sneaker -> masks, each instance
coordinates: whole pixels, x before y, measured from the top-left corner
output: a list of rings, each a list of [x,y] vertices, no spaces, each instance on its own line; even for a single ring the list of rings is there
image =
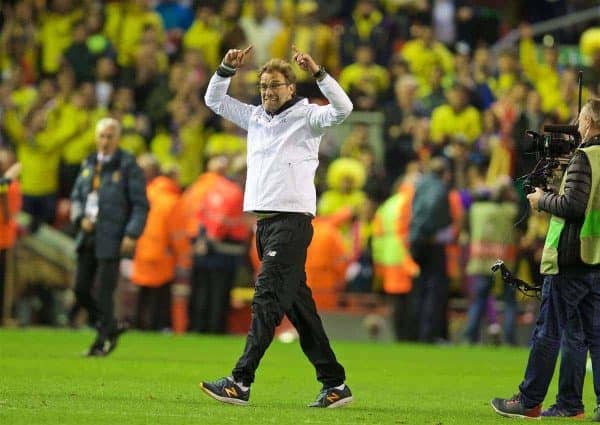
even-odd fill
[[[575,419],[585,419],[585,413],[583,410],[575,412],[572,412],[563,408],[561,408],[555,404],[549,408],[541,413],[542,418],[559,417]]]
[[[494,323],[489,325],[487,331],[493,345],[498,346],[502,345],[502,332],[501,327],[498,323]]]
[[[104,357],[106,353],[104,351],[102,346],[94,344],[83,354],[87,357]]]
[[[508,417],[526,418],[533,419],[541,419],[541,409],[542,405],[540,404],[530,408],[526,408],[520,398],[520,394],[518,394],[509,399],[494,398],[491,402],[492,408],[500,415]]]
[[[102,352],[103,350],[105,356],[108,355],[116,348],[119,337],[125,332],[129,329],[129,323],[125,322],[119,322],[116,327],[114,331],[109,335],[108,339],[104,341],[102,348]]]
[[[596,422],[600,422],[600,403],[594,410],[594,414],[592,418],[592,421]]]
[[[104,342],[100,336],[99,333],[96,337],[96,338],[92,344],[87,351],[86,351],[82,354],[87,357],[103,357],[105,354],[104,349],[103,351]]]
[[[314,402],[308,405],[308,407],[329,408],[334,408],[343,406],[353,401],[352,393],[349,387],[346,384],[342,390],[338,389],[334,387],[328,388],[323,388],[319,394]]]
[[[201,382],[199,385],[202,390],[211,397],[219,401],[226,403],[238,405],[245,405],[248,403],[250,391],[249,389],[245,391],[229,377],[225,377],[213,382]]]

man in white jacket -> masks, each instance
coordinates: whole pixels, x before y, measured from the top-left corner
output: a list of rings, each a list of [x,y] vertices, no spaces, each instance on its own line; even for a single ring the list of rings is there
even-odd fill
[[[229,50],[209,83],[205,97],[207,107],[247,131],[247,175],[244,198],[244,210],[258,215],[257,236],[257,247],[262,266],[256,282],[252,310],[251,328],[248,334],[244,351],[232,372],[232,376],[212,382],[200,382],[201,389],[218,401],[245,406],[249,399],[250,388],[260,361],[273,339],[275,330],[285,314],[297,329],[302,349],[316,369],[317,378],[323,385],[321,392],[310,407],[339,407],[352,401],[352,394],[345,382],[345,372],[332,350],[306,281],[305,266],[307,249],[313,235],[312,220],[316,212],[315,172],[318,165],[318,147],[325,130],[344,121],[352,111],[352,103],[336,81],[317,65],[310,55],[294,50],[293,59],[302,70],[313,74],[320,89],[330,103],[325,106],[318,106],[296,96],[296,77],[290,63],[279,59],[271,59],[259,70],[262,105],[256,106],[243,103],[227,95],[230,80],[251,50],[251,46],[243,50]]]

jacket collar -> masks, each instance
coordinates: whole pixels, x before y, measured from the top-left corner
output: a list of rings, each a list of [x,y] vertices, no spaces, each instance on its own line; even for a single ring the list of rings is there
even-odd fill
[[[294,96],[289,100],[282,105],[278,110],[272,113],[268,112],[266,113],[270,116],[274,116],[279,114],[283,112],[302,100],[305,99],[302,97]]]
[[[599,134],[590,138],[583,146],[583,147],[587,147],[596,145],[600,145],[600,134]]]
[[[113,154],[108,162],[104,164],[104,168],[114,168],[115,164],[119,164],[121,160],[122,152],[121,148],[117,148],[117,149]],[[98,161],[98,156],[97,152],[93,152],[93,153],[89,155],[87,159],[87,163],[95,167]]]

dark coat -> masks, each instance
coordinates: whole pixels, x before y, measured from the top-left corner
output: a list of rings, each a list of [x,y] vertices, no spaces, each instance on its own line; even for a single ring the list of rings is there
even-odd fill
[[[412,211],[409,236],[411,245],[418,245],[434,243],[434,238],[437,232],[447,227],[452,223],[448,198],[449,194],[447,185],[438,177],[431,173],[424,175],[418,182],[415,187],[415,192],[412,205]]]
[[[589,267],[582,262],[581,255],[580,231],[584,221],[586,208],[590,194],[592,182],[592,173],[591,166],[587,157],[582,151],[576,151],[571,160],[565,172],[566,173],[564,191],[563,195],[547,192],[539,200],[538,208],[554,215],[565,219],[565,225],[559,239],[558,252],[558,267]],[[600,136],[595,136],[587,142],[585,146],[600,145]],[[600,176],[594,176],[597,180]]]
[[[149,206],[146,194],[146,181],[143,173],[132,155],[118,149],[110,160],[102,168],[100,186],[98,190],[99,200],[99,210],[93,240],[96,258],[100,259],[119,258],[121,241],[125,235],[137,239],[143,232],[148,212]],[[78,228],[84,216],[85,207],[88,194],[92,191],[92,182],[97,161],[97,154],[93,153],[85,160],[78,176],[71,194],[71,220]],[[84,241],[90,241],[92,235],[86,235],[81,229],[77,235],[76,244],[78,252],[86,245]]]

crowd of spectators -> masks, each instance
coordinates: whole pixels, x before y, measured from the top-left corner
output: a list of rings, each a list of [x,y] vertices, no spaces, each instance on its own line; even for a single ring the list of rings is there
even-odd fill
[[[464,338],[476,343],[480,319],[487,309],[489,322],[497,327],[488,262],[503,254],[513,266],[525,259],[535,279],[545,218],[538,213],[527,214],[519,178],[533,166],[524,130],[540,131],[546,123],[566,123],[578,113],[577,69],[585,69],[583,99],[600,95],[600,36],[590,24],[553,33],[539,44],[529,22],[555,17],[586,6],[587,2],[495,2],[362,0],[348,1],[284,0],[165,1],[23,0],[2,2],[0,53],[0,150],[14,151],[23,168],[20,181],[24,210],[34,218],[34,224],[47,223],[67,231],[69,196],[82,161],[95,150],[94,131],[97,120],[114,116],[122,123],[121,147],[137,156],[150,152],[159,164],[156,173],[168,176],[184,191],[178,207],[188,216],[182,224],[192,245],[191,255],[205,255],[197,241],[201,221],[200,200],[216,173],[243,186],[244,134],[231,123],[212,114],[202,102],[207,83],[227,49],[254,45],[251,61],[233,77],[230,90],[237,99],[259,103],[256,69],[270,57],[289,59],[292,45],[309,54],[341,83],[363,119],[352,120],[344,140],[324,141],[318,178],[318,216],[307,266],[308,280],[322,308],[335,308],[339,291],[386,292],[393,300],[397,339],[443,340],[449,338],[446,314],[449,294],[476,297]],[[198,279],[210,274],[205,268],[226,269],[244,262],[192,265],[192,306],[201,304]],[[314,81],[299,71],[298,94],[318,103],[324,101]],[[576,44],[580,42],[585,63],[574,63],[561,53],[559,42]],[[499,52],[491,48],[510,29],[519,29],[518,44]],[[223,332],[222,326],[206,324],[192,314],[189,320],[195,330]],[[380,146],[373,138],[371,114],[383,115]],[[392,258],[386,248],[397,235],[395,250],[403,254]],[[512,310],[514,294],[505,297],[505,312]],[[505,340],[514,344],[514,332],[507,328]]]

